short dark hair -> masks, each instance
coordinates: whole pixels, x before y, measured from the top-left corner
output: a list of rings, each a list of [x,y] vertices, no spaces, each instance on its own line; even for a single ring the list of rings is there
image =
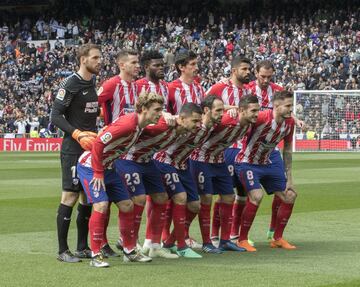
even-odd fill
[[[287,98],[293,98],[293,93],[289,92],[291,91],[284,90],[282,91],[276,91],[274,94],[272,101],[274,102],[278,100],[285,100]]]
[[[180,74],[181,72],[179,68],[180,64],[181,66],[185,66],[192,60],[193,60],[197,58],[197,54],[194,52],[190,50],[191,51],[178,52],[175,56],[175,66],[178,73]]]
[[[141,63],[143,66],[147,65],[152,61],[150,60],[157,59],[163,59],[164,57],[159,51],[155,50],[148,50],[143,53],[141,59]]]
[[[90,50],[95,49],[101,51],[101,50],[100,46],[95,44],[88,43],[83,45],[82,45],[78,48],[77,53],[77,59],[79,64],[80,62],[81,57],[85,56],[86,58],[89,54]]]
[[[202,110],[204,110],[205,107],[209,107],[207,108],[211,109],[215,100],[219,100],[221,101],[223,100],[215,95],[207,95],[202,101],[200,105]]]
[[[259,61],[256,65],[256,71],[259,72],[261,68],[267,69],[265,70],[272,69],[274,72],[275,70],[274,66],[272,62],[268,60],[261,60],[263,61]]]
[[[231,64],[231,68],[236,68],[241,65],[239,64],[245,63],[251,65],[251,63],[250,59],[240,56],[236,56],[232,59]]]
[[[124,57],[128,57],[130,55],[137,56],[139,54],[136,50],[128,49],[123,49],[121,50],[117,53],[116,58],[117,61],[122,58]]]
[[[181,108],[179,114],[187,117],[192,115],[193,113],[202,114],[202,110],[200,106],[194,103],[185,103]]]
[[[258,104],[259,102],[257,96],[251,95],[244,95],[246,96],[242,96],[239,101],[239,108],[243,108],[246,109],[249,105],[250,104]]]

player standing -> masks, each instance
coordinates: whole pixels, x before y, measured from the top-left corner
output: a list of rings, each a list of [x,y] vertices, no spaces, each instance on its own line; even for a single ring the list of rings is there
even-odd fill
[[[96,91],[93,76],[99,74],[101,67],[101,54],[99,46],[91,44],[86,44],[79,47],[77,56],[79,61],[80,67],[78,71],[67,78],[61,83],[52,108],[51,118],[51,122],[56,126],[65,132],[64,138],[61,149],[62,187],[63,190],[60,203],[57,214],[57,229],[59,248],[58,260],[72,263],[82,261],[78,258],[88,258],[92,256],[87,243],[88,229],[88,222],[91,212],[91,206],[86,205],[86,201],[81,193],[78,208],[77,223],[78,235],[77,250],[74,256],[69,250],[67,240],[69,227],[71,219],[72,210],[79,197],[81,191],[83,190],[78,178],[76,167],[79,156],[86,150],[91,149],[92,140],[96,135],[96,119],[99,111]]]
[[[91,248],[93,255],[90,265],[96,267],[109,267],[108,263],[104,261],[101,251],[104,233],[106,228],[107,214],[110,201],[114,202],[119,209],[119,221],[120,231],[123,241],[124,261],[145,262],[151,261],[151,258],[145,256],[138,250],[136,250],[136,239],[134,235],[134,224],[133,205],[128,192],[121,179],[118,175],[113,167],[114,160],[118,158],[120,154],[127,151],[136,142],[142,131],[148,124],[155,123],[159,120],[163,106],[163,98],[157,94],[151,93],[144,93],[139,95],[136,105],[136,113],[131,113],[119,118],[101,132],[94,143],[91,152],[86,152],[80,157],[78,167],[79,177],[84,188],[89,202],[93,204],[94,210],[91,216],[89,224],[91,243]]]
[[[293,185],[292,172],[292,144],[295,121],[292,116],[293,102],[293,95],[287,91],[281,91],[275,93],[272,98],[273,108],[260,113],[256,123],[247,137],[243,141],[242,151],[237,155],[235,163],[235,171],[247,192],[249,199],[243,212],[241,222],[240,234],[238,242],[238,246],[243,248],[250,252],[257,251],[254,247],[249,244],[247,237],[258,208],[263,196],[262,186],[268,194],[273,193],[281,199],[281,203],[277,215],[274,234],[274,238],[271,242],[271,247],[276,248],[295,249],[296,247],[287,242],[283,237],[283,232],[291,215],[296,196]],[[272,165],[269,157],[281,140],[284,140],[284,146],[283,153],[285,172],[280,166]]]

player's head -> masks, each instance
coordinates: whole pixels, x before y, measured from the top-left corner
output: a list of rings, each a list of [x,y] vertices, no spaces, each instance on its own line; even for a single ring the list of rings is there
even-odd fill
[[[251,67],[251,62],[249,59],[242,57],[238,56],[236,56],[232,59],[231,64],[232,76],[236,78],[236,80],[243,84],[245,84],[249,83],[250,79]]]
[[[121,73],[125,73],[126,74],[130,77],[135,78],[138,76],[140,69],[139,56],[137,51],[133,50],[124,49],[119,52],[116,57],[116,61]]]
[[[185,103],[181,108],[179,114],[178,121],[180,125],[181,126],[187,131],[193,132],[194,131],[199,127],[200,127],[202,119],[202,111],[200,106],[195,104],[196,103]]]
[[[272,100],[273,102],[273,108],[276,114],[277,114],[281,117],[286,119],[292,117],[293,105],[293,95],[290,91],[282,90],[284,91],[279,91],[275,92]]]
[[[101,51],[100,46],[93,44],[84,44],[79,47],[77,53],[77,57],[80,67],[86,69],[89,73],[98,75],[101,69]]]
[[[261,61],[256,64],[255,73],[256,78],[259,86],[260,86],[261,89],[266,89],[269,85],[272,79],[275,69],[271,61],[267,60],[262,60],[264,61]]]
[[[153,50],[149,50],[151,51],[145,51],[142,56],[141,58],[141,62],[144,68],[146,75],[148,79],[157,81],[161,79],[164,79],[164,63],[163,56],[160,52]]]
[[[157,123],[162,114],[164,100],[162,96],[152,92],[148,93],[144,91],[142,92],[141,92],[137,100],[135,106],[137,114],[138,113],[144,115],[146,122],[151,123]]]
[[[175,66],[178,73],[182,76],[184,76],[193,80],[198,73],[198,62],[196,53],[192,51],[185,51],[183,52],[178,52],[175,56]]]
[[[242,97],[241,97],[239,101],[239,116],[241,119],[245,119],[248,123],[256,123],[258,116],[260,108],[259,102],[257,97],[252,95],[246,95]]]
[[[210,111],[210,116],[213,123],[220,123],[224,112],[224,104],[222,100],[216,96],[214,95],[209,95],[205,97],[201,103],[201,107],[203,111],[204,115],[205,114]]]

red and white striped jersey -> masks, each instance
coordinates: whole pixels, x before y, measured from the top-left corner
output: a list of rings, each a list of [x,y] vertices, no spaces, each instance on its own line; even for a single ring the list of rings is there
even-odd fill
[[[292,117],[280,123],[276,122],[273,116],[273,110],[266,110],[260,112],[256,123],[244,138],[242,142],[242,149],[236,157],[235,162],[239,163],[262,164],[262,165],[271,163],[269,159],[270,154],[276,147],[283,138],[286,143],[292,143],[295,121]]]
[[[155,93],[159,95],[162,95],[164,100],[164,106],[167,107],[167,106],[169,91],[167,82],[161,80],[157,83],[150,81],[145,77],[136,81],[137,89],[138,93],[140,94],[143,90],[148,93],[151,92]]]
[[[204,143],[214,128],[207,129],[204,125],[195,132],[193,133],[187,133],[177,136],[176,141],[169,146],[165,149],[158,152],[154,155],[154,159],[160,162],[172,165],[173,166],[178,169],[182,169],[183,170],[187,168],[187,161],[191,153],[199,146]]]
[[[135,111],[135,102],[136,102],[138,93],[137,88],[135,81],[129,82],[121,79],[119,75],[116,75],[103,83],[98,92],[98,101],[101,106],[103,110],[105,124],[107,125],[118,118],[118,117]]]
[[[151,161],[154,154],[158,151],[165,148],[173,143],[176,137],[176,127],[173,126],[171,127],[167,125],[163,117],[161,117],[156,125],[150,125],[146,127],[143,131],[135,144],[125,153],[119,157],[126,160],[131,160],[140,163],[145,163]]]
[[[234,85],[230,80],[228,84],[227,83],[219,82],[210,87],[208,91],[207,90],[206,95],[215,95],[223,100],[225,106],[226,105],[235,106],[237,107],[239,105],[239,101],[241,97],[246,95],[250,95],[252,94],[251,90],[247,89],[246,87],[240,88]]]
[[[190,157],[192,160],[209,163],[224,163],[224,150],[232,145],[236,141],[241,139],[247,132],[250,125],[243,127],[241,126],[238,118],[234,119],[227,114],[223,114],[222,120],[220,124],[216,126],[207,139],[201,146],[194,150]]]
[[[183,82],[179,79],[178,79],[168,84],[169,92],[168,102],[168,106],[167,111],[173,114],[178,114],[183,104],[190,102],[197,104],[200,104],[202,100],[205,96],[204,90],[201,85],[195,82],[189,85]]]
[[[79,159],[80,164],[92,168],[94,172],[94,176],[101,177],[103,176],[103,172],[107,167],[111,166],[112,162],[117,159],[120,155],[128,150],[137,140],[142,130],[138,125],[138,113],[131,113],[117,119],[113,122],[102,132],[98,135],[94,143],[91,151],[84,152]]]
[[[273,104],[272,102],[273,96],[276,91],[280,91],[284,90],[283,87],[271,82],[268,87],[268,88],[263,90],[258,86],[257,81],[251,81],[247,86],[248,90],[249,88],[253,94],[257,96],[259,103],[260,107],[264,109],[269,108],[273,109]]]

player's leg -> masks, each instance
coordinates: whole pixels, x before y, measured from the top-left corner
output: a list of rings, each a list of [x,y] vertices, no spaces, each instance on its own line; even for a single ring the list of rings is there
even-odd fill
[[[59,248],[58,253],[59,254],[57,258],[60,261],[72,263],[78,262],[82,261],[78,257],[74,256],[69,250],[67,239],[68,237],[68,232],[70,224],[73,206],[75,205],[79,197],[79,193],[81,189],[81,184],[76,176],[77,156],[61,154],[62,184],[62,190],[61,201],[58,208],[56,221],[57,223],[57,231]]]
[[[102,189],[100,190],[94,190],[92,185],[90,183],[93,176],[93,169],[78,164],[78,173],[80,181],[84,188],[87,198],[88,202],[93,205],[94,209],[90,217],[89,223],[90,243],[92,254],[92,259],[90,262],[90,266],[97,267],[107,267],[110,265],[102,259],[103,257],[101,251],[101,243],[102,243],[105,230],[105,224],[107,215],[108,203],[109,199],[106,191]],[[108,172],[105,172],[105,185],[108,181]]]
[[[109,224],[111,211],[111,202],[109,202],[108,208],[106,212],[106,219],[105,223],[103,240],[101,244],[101,251],[103,255],[105,258],[112,257],[119,257],[120,255],[113,250],[110,246],[108,242],[107,235],[107,229]]]
[[[253,252],[257,250],[248,242],[248,234],[251,227],[264,194],[260,184],[260,179],[262,175],[262,171],[260,167],[253,165],[242,163],[244,164],[235,164],[236,173],[239,177],[239,179],[242,184],[248,195],[248,199],[242,215],[239,239],[237,243],[238,246],[245,249],[249,252]]]
[[[76,221],[77,227],[77,250],[75,251],[75,255],[82,258],[88,258],[89,256],[88,252],[89,250],[88,243],[89,223],[90,215],[91,217],[92,206],[87,203],[86,195],[85,195],[83,191],[80,192],[78,207],[77,208],[77,217]]]
[[[267,232],[267,236],[268,240],[274,239],[273,238],[273,237],[276,225],[277,215],[280,206],[282,201],[279,197],[274,194],[272,205],[271,221],[270,224],[269,229]],[[279,150],[275,149],[270,155],[270,159],[272,163],[272,166],[283,170],[283,173],[285,173],[283,161]]]
[[[213,208],[212,217],[211,236],[211,240],[214,246],[218,246],[219,242],[219,238],[220,222],[220,214],[219,209],[220,211],[220,205],[221,201],[219,197],[218,197],[215,202]]]

